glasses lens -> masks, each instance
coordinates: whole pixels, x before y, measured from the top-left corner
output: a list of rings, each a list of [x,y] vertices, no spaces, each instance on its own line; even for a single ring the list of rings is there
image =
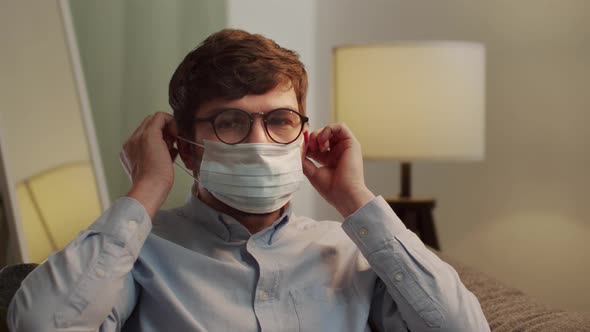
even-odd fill
[[[234,144],[240,142],[248,135],[250,124],[250,120],[248,115],[246,112],[239,110],[225,110],[217,115],[215,119],[214,126],[215,131],[219,139],[224,142],[230,144]]]
[[[302,128],[302,120],[298,113],[290,110],[276,110],[267,114],[266,125],[268,133],[275,142],[282,143],[289,143],[298,138]]]

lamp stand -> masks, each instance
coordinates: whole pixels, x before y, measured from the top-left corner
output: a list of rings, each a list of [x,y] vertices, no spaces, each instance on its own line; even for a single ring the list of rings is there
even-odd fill
[[[427,245],[435,249],[440,250],[439,244],[434,223],[433,210],[436,204],[435,200],[431,198],[420,199],[412,198],[411,193],[411,162],[402,162],[400,175],[401,191],[399,197],[386,198],[386,201],[398,216],[403,221],[407,228],[416,233],[421,240]]]

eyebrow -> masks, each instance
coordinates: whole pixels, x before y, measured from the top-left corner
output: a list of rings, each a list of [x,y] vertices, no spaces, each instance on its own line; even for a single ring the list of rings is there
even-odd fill
[[[198,116],[195,118],[208,118],[213,116],[223,111],[230,110],[238,110],[245,111],[249,113],[248,111],[237,107],[217,107],[219,108],[214,108],[205,112],[204,111],[204,116]],[[264,112],[265,113],[281,109],[284,109],[296,112],[299,112],[291,106],[287,104],[287,106],[278,107]]]

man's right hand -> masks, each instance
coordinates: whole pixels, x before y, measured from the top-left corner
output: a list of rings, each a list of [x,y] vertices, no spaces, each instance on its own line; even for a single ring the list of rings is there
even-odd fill
[[[173,162],[179,152],[173,147],[177,134],[177,129],[173,117],[168,113],[158,112],[145,118],[129,139],[125,143],[120,154],[120,160],[132,182],[132,187],[127,196],[135,199],[141,203],[152,219],[164,202],[173,185],[174,175]]]

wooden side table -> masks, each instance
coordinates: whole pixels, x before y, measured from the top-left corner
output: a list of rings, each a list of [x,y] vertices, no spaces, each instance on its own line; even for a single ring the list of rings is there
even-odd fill
[[[433,214],[432,212],[435,206],[435,200],[428,198],[425,199],[413,198],[388,197],[386,201],[398,216],[403,221],[407,228],[416,233],[421,240],[427,245],[435,249],[440,250],[440,248],[435,228]]]

